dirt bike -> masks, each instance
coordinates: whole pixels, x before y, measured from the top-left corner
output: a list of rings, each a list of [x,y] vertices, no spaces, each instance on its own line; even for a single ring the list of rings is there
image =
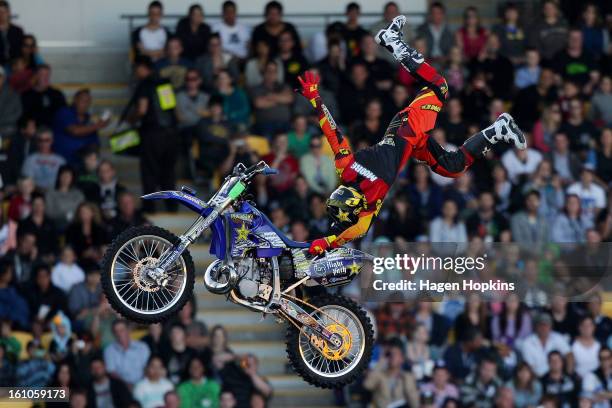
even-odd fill
[[[185,233],[178,237],[166,230],[155,226],[132,227],[116,237],[104,256],[102,285],[109,302],[115,310],[128,319],[147,324],[163,321],[180,310],[192,294],[195,277],[194,263],[187,249],[206,229],[211,228],[210,253],[217,258],[207,268],[204,274],[204,285],[211,292],[226,296],[229,301],[288,323],[286,338],[286,349],[289,360],[295,371],[308,382],[318,387],[335,388],[350,383],[362,373],[370,361],[373,341],[372,325],[363,308],[344,296],[325,294],[306,299],[301,285],[330,287],[349,283],[361,270],[371,256],[358,250],[341,247],[313,257],[308,252],[309,244],[289,239],[245,197],[245,190],[256,175],[270,175],[278,173],[263,161],[249,168],[239,163],[226,178],[218,191],[206,202],[197,197],[192,189],[184,187],[179,191],[162,191],[142,196],[146,200],[170,199],[178,201],[197,213],[198,217]]]

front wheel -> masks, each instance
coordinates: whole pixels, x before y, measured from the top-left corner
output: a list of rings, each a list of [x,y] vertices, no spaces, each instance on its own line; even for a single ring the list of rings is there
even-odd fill
[[[301,330],[289,323],[286,341],[288,357],[293,368],[303,379],[313,385],[323,388],[338,388],[351,383],[362,373],[368,365],[371,358],[373,343],[373,331],[371,322],[362,308],[350,299],[340,296],[323,295],[313,298],[308,303],[317,308],[309,314],[328,330],[342,340],[341,345],[337,346],[326,344],[322,347],[310,334],[307,330]]]
[[[181,309],[190,297],[194,286],[195,274],[193,261],[187,250],[165,271],[167,275],[162,282],[150,277],[160,257],[179,243],[179,238],[166,230],[153,226],[131,227],[117,236],[106,252],[102,262],[102,274],[101,281],[104,292],[114,310],[126,318],[138,323],[149,324],[163,321]]]

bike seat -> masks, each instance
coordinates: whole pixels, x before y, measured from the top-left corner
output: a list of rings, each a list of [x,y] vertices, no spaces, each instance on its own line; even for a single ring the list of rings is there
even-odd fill
[[[276,227],[266,215],[261,212],[261,214],[264,218],[268,224],[287,246],[291,248],[310,248],[310,243],[306,242],[302,242],[294,241],[289,238],[280,230]]]

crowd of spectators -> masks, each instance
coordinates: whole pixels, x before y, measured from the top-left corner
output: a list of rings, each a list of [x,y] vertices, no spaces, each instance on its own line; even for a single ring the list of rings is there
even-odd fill
[[[453,149],[505,111],[511,112],[529,139],[528,150],[494,150],[456,181],[436,176],[423,164],[411,162],[399,177],[376,222],[361,244],[377,246],[422,241],[462,243],[517,242],[524,257],[513,264],[525,274],[530,290],[525,298],[510,296],[496,306],[475,293],[443,302],[438,309],[431,301],[389,302],[372,307],[379,335],[376,356],[363,380],[351,388],[347,402],[370,400],[376,406],[445,407],[609,407],[612,390],[612,321],[602,313],[602,298],[596,286],[583,303],[569,302],[563,295],[549,295],[540,289],[555,279],[554,267],[564,266],[549,247],[556,243],[603,243],[612,241],[612,49],[610,42],[612,15],[609,1],[582,2],[546,0],[503,4],[496,21],[482,22],[476,7],[466,7],[460,24],[451,24],[442,3],[431,2],[423,24],[405,27],[405,39],[447,78],[451,94],[431,134],[445,149]],[[100,260],[108,242],[127,227],[146,224],[155,206],[142,207],[109,160],[101,158],[98,131],[109,127],[109,114],[91,115],[92,93],[86,88],[76,91],[69,106],[63,92],[51,84],[52,69],[37,48],[36,37],[12,22],[9,3],[0,2],[0,385],[38,386],[53,385],[72,389],[71,406],[125,407],[264,406],[273,392],[253,355],[236,356],[228,345],[228,335],[221,326],[209,330],[195,318],[196,303],[192,300],[168,325],[151,325],[142,339],[135,341],[130,324],[116,318],[100,289]],[[379,142],[391,117],[408,104],[420,85],[376,44],[373,35],[401,12],[395,2],[386,3],[380,21],[369,27],[361,24],[359,3],[347,4],[345,21],[334,22],[309,38],[302,38],[297,28],[283,17],[283,6],[274,0],[266,4],[262,23],[251,28],[241,22],[235,1],[223,2],[220,21],[208,25],[203,7],[195,3],[173,29],[165,27],[163,4],[155,0],[148,6],[148,21],[131,35],[134,91],[124,117],[139,130],[142,190],[173,189],[178,177],[189,178],[209,191],[238,162],[250,165],[262,158],[281,173],[253,183],[254,199],[280,230],[303,242],[329,233],[324,199],[337,185],[334,166],[311,105],[293,92],[298,76],[309,68],[322,75],[320,94],[337,122],[343,126],[355,150]],[[541,274],[540,253],[551,254],[552,274]],[[169,84],[176,101],[168,105],[158,91]]]

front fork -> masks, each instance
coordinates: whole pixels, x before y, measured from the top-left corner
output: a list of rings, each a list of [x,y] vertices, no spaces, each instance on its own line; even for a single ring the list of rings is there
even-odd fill
[[[164,286],[168,279],[168,275],[166,271],[169,267],[175,263],[187,248],[191,244],[208,228],[209,228],[218,217],[222,211],[226,208],[230,201],[228,200],[213,209],[209,215],[205,217],[201,215],[184,234],[179,237],[181,243],[171,248],[160,257],[158,265],[154,268],[148,271],[148,277],[156,281],[157,285]]]

